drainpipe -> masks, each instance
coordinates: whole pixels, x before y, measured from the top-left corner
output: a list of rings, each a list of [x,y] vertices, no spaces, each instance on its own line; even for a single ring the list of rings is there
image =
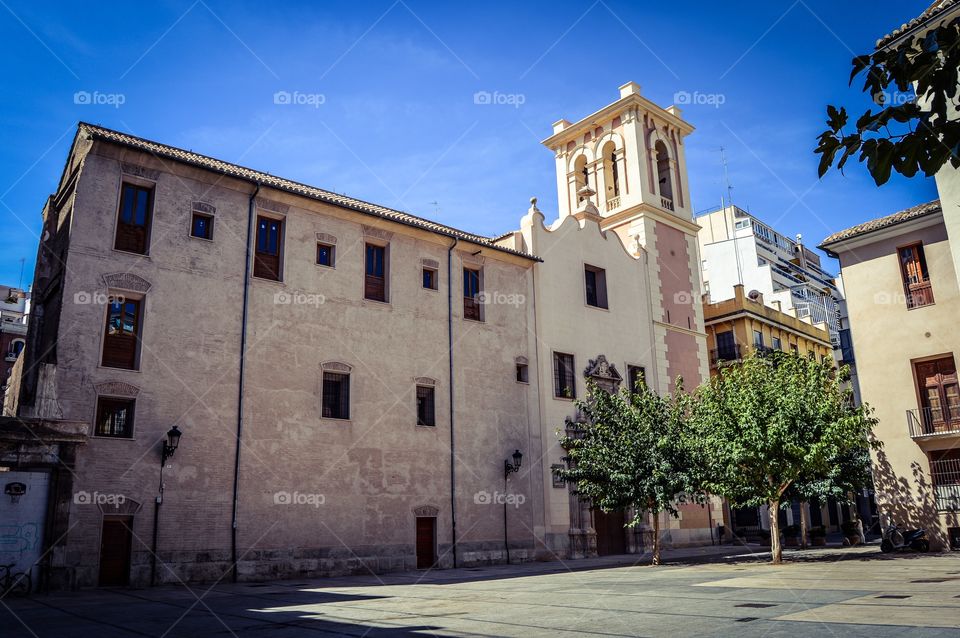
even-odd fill
[[[447,264],[448,322],[449,407],[450,451],[450,483],[451,489],[450,493],[452,541],[453,568],[457,568],[456,498],[455,460],[454,401],[454,366],[453,343],[453,321],[452,252],[458,243],[458,238],[453,237],[453,243],[448,247]]]
[[[252,182],[255,188],[248,201],[248,230],[246,240],[244,282],[242,309],[238,394],[238,410],[236,430],[236,444],[234,464],[231,533],[231,574],[233,583],[238,581],[238,566],[237,539],[239,496],[239,475],[241,455],[244,406],[245,354],[246,347],[249,305],[249,290],[251,274],[251,261],[252,243],[255,221],[255,199],[261,187],[259,182]]]

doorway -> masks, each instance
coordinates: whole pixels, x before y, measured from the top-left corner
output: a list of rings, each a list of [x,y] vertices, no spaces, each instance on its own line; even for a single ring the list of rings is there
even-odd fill
[[[416,517],[416,547],[417,569],[429,569],[435,566],[436,562],[436,517]]]
[[[594,528],[596,532],[597,552],[599,556],[626,554],[626,545],[625,514],[623,510],[606,513],[599,509],[593,509]]]
[[[960,427],[960,389],[954,357],[950,356],[930,361],[915,363],[916,377],[921,397],[922,412],[921,419],[925,435],[951,431]]]
[[[103,519],[100,554],[99,586],[124,586],[129,584],[129,579],[131,560],[132,534],[132,517],[112,517]]]

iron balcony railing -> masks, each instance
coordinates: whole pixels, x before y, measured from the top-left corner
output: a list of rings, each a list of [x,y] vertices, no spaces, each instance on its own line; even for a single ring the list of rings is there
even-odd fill
[[[928,408],[915,409],[907,410],[907,417],[910,436],[914,438],[945,434],[960,434],[960,416],[956,413],[960,412],[960,408],[955,407],[946,411],[941,408]]]
[[[934,493],[937,511],[960,511],[960,460],[956,459],[931,460],[931,477],[934,487]]]
[[[711,350],[710,355],[711,365],[716,366],[724,362],[731,362],[739,360],[741,357],[740,346],[738,343],[733,345]]]

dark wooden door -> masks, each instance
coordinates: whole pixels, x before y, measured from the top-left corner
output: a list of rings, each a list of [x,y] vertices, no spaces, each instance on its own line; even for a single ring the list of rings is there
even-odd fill
[[[599,556],[626,554],[625,527],[625,516],[623,511],[616,511],[605,513],[598,509],[593,509],[593,515],[597,541],[597,551]]]
[[[130,519],[104,519],[103,523],[101,539],[99,582],[100,586],[110,586],[127,585],[129,581],[132,536]]]
[[[417,569],[428,569],[434,566],[436,559],[435,551],[436,543],[436,517],[416,517],[416,545]]]

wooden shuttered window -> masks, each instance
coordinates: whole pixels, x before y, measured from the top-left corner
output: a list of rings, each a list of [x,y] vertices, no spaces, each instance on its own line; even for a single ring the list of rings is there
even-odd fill
[[[283,220],[259,216],[257,220],[257,228],[253,276],[265,279],[281,281],[281,267],[283,243]]]
[[[481,302],[480,294],[481,292],[481,274],[479,270],[464,267],[463,272],[463,294],[464,298],[463,315],[464,318],[478,321],[482,321]]]
[[[345,373],[323,372],[322,385],[322,414],[323,418],[342,419],[350,419],[350,375]]]
[[[417,415],[417,425],[426,426],[436,426],[435,413],[435,388],[431,386],[416,386]]]
[[[148,254],[149,234],[151,224],[153,200],[153,190],[147,187],[128,183],[123,183],[121,187],[121,198],[117,224],[114,249],[140,254]]]
[[[367,243],[365,251],[365,268],[364,297],[370,300],[387,302],[386,276],[387,268],[387,250],[385,246]]]
[[[574,357],[572,354],[558,353],[554,353],[554,375],[555,397],[560,398],[568,398],[572,399],[576,398],[576,388],[574,368]]]
[[[919,243],[899,248],[898,252],[907,307],[910,309],[933,304],[934,302],[932,287],[929,277],[923,246]]]
[[[109,304],[106,323],[102,360],[102,365],[106,367],[129,369],[138,369],[139,346],[142,317],[142,300],[125,299],[121,301],[115,301]]]

